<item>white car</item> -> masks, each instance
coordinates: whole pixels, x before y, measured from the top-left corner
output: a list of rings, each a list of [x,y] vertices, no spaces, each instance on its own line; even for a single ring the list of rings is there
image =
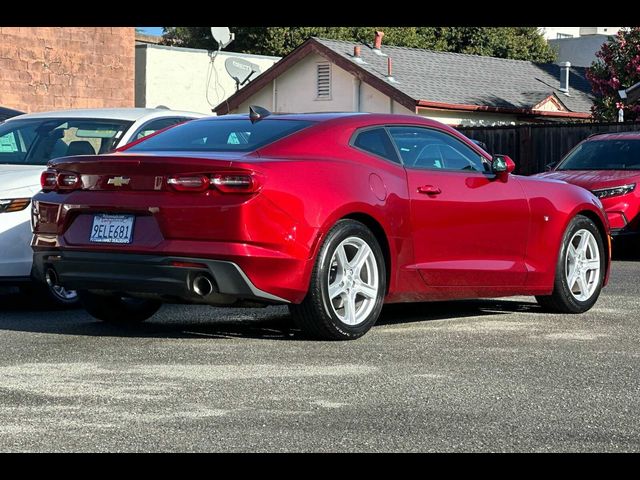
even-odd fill
[[[158,109],[130,108],[126,109],[81,109],[20,115],[9,119],[0,125],[0,284],[18,286],[25,290],[45,293],[48,300],[61,305],[68,305],[77,302],[76,292],[67,290],[57,285],[42,286],[31,282],[32,262],[30,212],[31,197],[41,189],[40,177],[48,161],[56,157],[105,153],[164,128],[189,120],[207,116],[199,113]]]

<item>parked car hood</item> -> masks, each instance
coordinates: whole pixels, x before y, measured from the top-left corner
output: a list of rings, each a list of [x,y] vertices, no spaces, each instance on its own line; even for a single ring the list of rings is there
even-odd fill
[[[2,192],[24,188],[31,189],[35,193],[40,190],[40,175],[46,168],[45,166],[23,165],[4,165],[0,164],[0,196],[2,196]]]
[[[560,180],[582,187],[589,190],[593,190],[618,186],[631,183],[636,183],[640,182],[640,171],[610,170],[563,170],[546,172],[534,176],[541,178]]]

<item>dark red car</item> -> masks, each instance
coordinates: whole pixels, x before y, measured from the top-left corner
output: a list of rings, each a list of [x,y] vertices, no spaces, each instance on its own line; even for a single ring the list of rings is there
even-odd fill
[[[172,128],[111,155],[54,159],[42,178],[43,191],[33,201],[34,264],[40,278],[78,290],[86,309],[98,319],[114,322],[135,322],[151,317],[163,301],[235,306],[288,304],[295,321],[308,335],[330,339],[353,339],[365,334],[377,320],[383,303],[535,294],[542,305],[560,312],[584,312],[593,306],[609,274],[609,226],[599,200],[583,189],[560,182],[510,175],[515,165],[508,157],[490,155],[451,127],[416,116],[369,114],[307,114],[263,115],[235,115],[197,120]]]
[[[625,132],[593,135],[578,144],[550,171],[536,175],[538,177],[562,180],[579,186],[589,190],[601,200],[606,212],[614,239],[624,237],[637,237],[640,233],[640,188],[636,188],[640,181],[640,132]]]

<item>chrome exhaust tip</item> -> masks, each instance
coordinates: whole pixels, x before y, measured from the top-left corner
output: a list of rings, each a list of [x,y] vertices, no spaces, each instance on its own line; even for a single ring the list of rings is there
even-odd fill
[[[45,280],[48,286],[51,287],[58,285],[58,277],[56,271],[52,268],[48,268],[45,273]]]
[[[193,292],[202,297],[206,297],[212,293],[214,289],[213,284],[209,277],[203,274],[200,274],[194,278],[192,284],[192,288]]]

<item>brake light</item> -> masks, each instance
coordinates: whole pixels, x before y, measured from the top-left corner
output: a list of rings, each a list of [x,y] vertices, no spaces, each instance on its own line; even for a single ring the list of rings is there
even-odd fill
[[[181,191],[202,192],[208,189],[210,185],[210,180],[208,176],[204,175],[175,175],[169,177],[167,180],[167,184],[177,191]]]
[[[56,188],[57,184],[57,173],[53,170],[47,170],[42,173],[40,179],[41,186],[44,191],[50,191]]]
[[[258,176],[255,172],[239,172],[207,174],[195,174],[175,175],[168,177],[167,184],[174,190],[182,192],[203,192],[212,187],[223,193],[253,193],[258,191],[261,185]]]
[[[73,173],[63,172],[58,174],[57,179],[57,185],[59,189],[64,190],[69,190],[74,189],[79,187],[81,183],[80,175]]]
[[[219,191],[226,193],[249,193],[258,191],[260,184],[253,175],[247,174],[232,173],[226,174],[216,174],[211,177],[211,182]]]

